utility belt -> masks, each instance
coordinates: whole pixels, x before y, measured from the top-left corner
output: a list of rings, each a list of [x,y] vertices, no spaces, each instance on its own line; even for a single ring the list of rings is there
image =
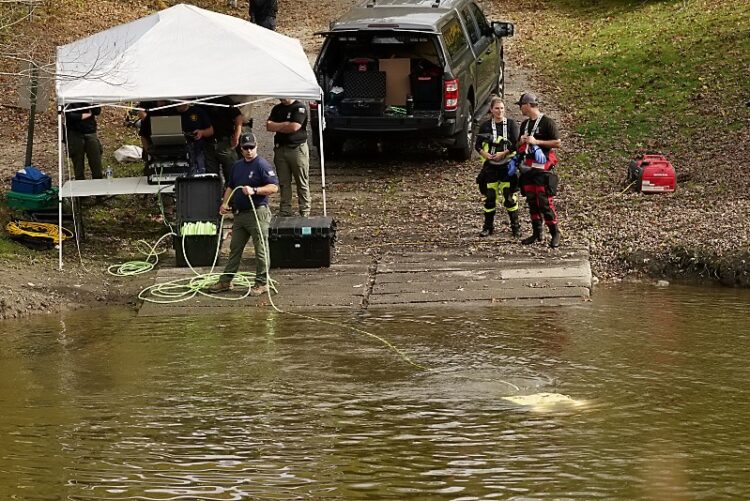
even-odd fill
[[[304,143],[290,144],[275,144],[274,147],[277,148],[281,148],[283,147],[292,149],[294,148],[298,148],[304,144],[306,144],[306,142],[302,142]]]
[[[267,204],[262,204],[254,207],[256,208],[254,210],[252,207],[245,209],[236,210],[235,209],[234,214],[242,214],[251,212],[261,210],[264,208],[268,208]]]

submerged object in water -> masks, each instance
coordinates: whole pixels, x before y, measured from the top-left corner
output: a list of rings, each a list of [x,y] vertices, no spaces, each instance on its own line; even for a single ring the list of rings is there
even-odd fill
[[[527,408],[532,411],[537,412],[547,412],[557,410],[563,410],[576,408],[580,408],[586,405],[586,401],[574,399],[567,395],[556,393],[537,393],[529,395],[517,395],[504,397],[504,399]]]

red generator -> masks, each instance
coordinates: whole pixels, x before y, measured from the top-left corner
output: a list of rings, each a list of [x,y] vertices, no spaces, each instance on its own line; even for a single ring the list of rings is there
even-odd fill
[[[645,193],[661,193],[674,192],[676,188],[676,179],[675,170],[672,164],[668,161],[666,157],[660,154],[649,154],[642,155],[631,162],[629,168],[629,182],[635,182],[636,190]]]

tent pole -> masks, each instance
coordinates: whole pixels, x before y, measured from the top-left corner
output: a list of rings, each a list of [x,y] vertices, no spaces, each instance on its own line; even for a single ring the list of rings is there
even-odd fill
[[[62,131],[62,125],[63,107],[58,105],[58,188],[58,264],[60,272],[63,268],[63,230],[62,219],[63,195],[62,191],[63,179],[63,164]]]
[[[324,149],[323,140],[323,126],[324,120],[323,118],[325,107],[323,92],[321,90],[320,99],[320,104],[318,108],[318,120],[319,142],[320,147],[319,149],[319,153],[321,172],[321,179],[323,202],[323,216],[327,216],[326,190],[325,171]]]

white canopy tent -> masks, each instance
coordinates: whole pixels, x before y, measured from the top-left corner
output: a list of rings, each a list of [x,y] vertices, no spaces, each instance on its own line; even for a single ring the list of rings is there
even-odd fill
[[[58,108],[58,153],[60,186],[63,181],[62,117],[69,104],[78,103],[116,106],[121,103],[143,100],[181,100],[196,101],[221,96],[252,96],[256,98],[292,98],[304,100],[323,100],[322,92],[299,40],[288,37],[238,18],[183,4],[179,4],[135,21],[111,28],[57,49],[56,85]],[[324,160],[321,147],[321,170],[324,216],[327,212]],[[62,228],[62,190],[59,202],[59,223]],[[322,145],[322,123],[318,123],[319,140]],[[62,245],[60,245],[59,261],[62,268]]]

